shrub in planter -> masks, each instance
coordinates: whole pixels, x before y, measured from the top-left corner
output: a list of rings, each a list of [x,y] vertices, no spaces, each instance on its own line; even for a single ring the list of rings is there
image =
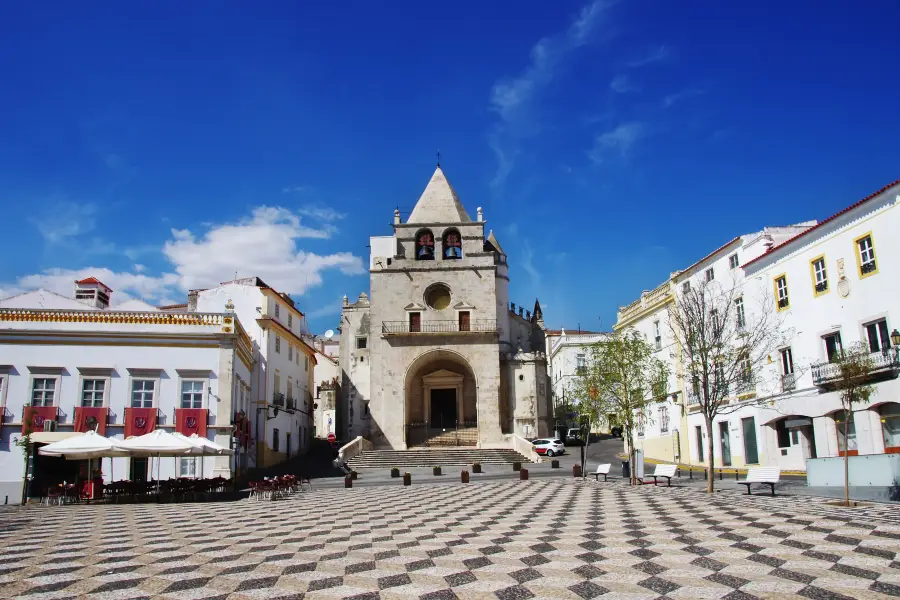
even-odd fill
[[[577,465],[573,465],[573,477],[581,477],[582,475],[582,470],[580,465],[576,464]]]
[[[403,486],[407,486],[411,485],[411,477],[410,473],[406,472],[403,476]]]
[[[513,470],[516,471],[520,471],[522,467],[521,466],[521,462],[514,462],[513,465]]]
[[[441,467],[439,466],[434,466],[433,469],[433,473],[435,476],[439,476],[442,474]]]
[[[400,477],[400,475],[399,468],[395,467],[391,469],[391,476],[392,478],[396,478]]]
[[[522,469],[519,471],[520,479],[521,480],[528,480],[529,476],[529,473],[527,469]]]
[[[461,483],[469,483],[470,479],[470,475],[468,471],[466,470],[462,470],[461,473]]]
[[[353,480],[356,480],[358,477],[358,473],[354,470],[352,471],[351,471],[350,475]]]
[[[479,462],[475,462],[472,466],[472,472],[475,473],[482,473],[482,467],[480,463]]]
[[[346,475],[344,479],[344,482],[345,488],[352,488],[352,483],[353,479],[350,475]]]
[[[560,465],[559,460],[553,459],[551,462],[551,468],[556,469],[560,468]]]

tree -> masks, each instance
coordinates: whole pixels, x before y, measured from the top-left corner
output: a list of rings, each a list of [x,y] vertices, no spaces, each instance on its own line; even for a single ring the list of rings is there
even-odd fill
[[[689,406],[697,405],[704,419],[707,441],[707,464],[709,471],[707,492],[712,493],[714,489],[714,468],[713,423],[718,415],[731,413],[750,403],[761,402],[764,395],[755,393],[763,383],[761,375],[772,354],[787,339],[770,295],[764,294],[759,307],[747,307],[739,285],[721,286],[714,279],[681,293],[668,309],[668,321],[677,348],[680,352],[684,371],[684,388],[687,393]]]
[[[874,392],[874,386],[870,384],[870,376],[875,366],[868,347],[861,342],[852,345],[849,349],[842,349],[833,361],[837,369],[837,378],[834,383],[835,389],[839,391],[841,401],[844,409],[843,428],[843,441],[845,488],[845,506],[850,506],[849,485],[849,437],[853,416],[853,405],[859,403],[866,403]]]
[[[610,334],[602,341],[585,346],[587,367],[574,379],[572,395],[579,400],[579,412],[589,420],[592,428],[610,415],[614,415],[617,422],[623,427],[629,454],[629,461],[631,468],[631,484],[635,483],[636,474],[633,436],[636,429],[647,422],[649,407],[660,402],[666,396],[658,397],[650,390],[668,380],[668,366],[653,356],[653,349],[636,331],[629,330]]]

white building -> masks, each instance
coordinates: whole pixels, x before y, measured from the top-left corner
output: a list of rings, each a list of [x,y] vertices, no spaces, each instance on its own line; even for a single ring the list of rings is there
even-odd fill
[[[162,459],[130,458],[104,459],[99,467],[105,480],[156,478],[157,468],[161,477],[233,477],[238,466],[247,467],[247,438],[241,433],[233,437],[236,414],[248,410],[252,363],[252,342],[226,301],[206,307],[206,312],[118,311],[107,308],[112,290],[91,277],[76,283],[75,298],[68,298],[45,291],[34,291],[0,302],[0,498],[14,504],[21,500],[27,464],[22,446],[15,443],[30,433],[31,451],[28,464],[31,481],[29,496],[41,496],[48,485],[87,476],[89,463],[41,456],[35,451],[40,445],[95,428],[101,433],[118,439],[163,428],[202,436],[236,450],[236,457]]]
[[[326,440],[331,433],[337,438],[340,430],[338,408],[338,404],[341,376],[341,370],[339,362],[339,356],[340,336],[335,336],[333,331],[328,331],[324,337],[315,337],[314,346],[317,357],[317,362],[314,373],[314,380],[316,384],[316,390],[315,401],[318,406],[315,412],[315,436]]]
[[[604,339],[605,333],[577,330],[568,331],[564,328],[560,330],[546,330],[546,341],[548,352],[548,369],[551,388],[551,396],[554,408],[554,435],[558,429],[567,427],[567,423],[560,418],[558,407],[576,407],[578,402],[572,395],[571,391],[580,372],[585,369],[590,357],[587,345],[598,343]],[[611,420],[607,419],[600,427],[600,432],[608,432]]]
[[[205,290],[194,290],[189,295],[188,310],[202,312],[229,301],[233,302],[235,315],[244,325],[253,343],[254,372],[251,385],[253,390],[251,410],[256,453],[256,465],[265,467],[273,465],[308,451],[314,428],[314,403],[316,352],[306,341],[309,333],[304,314],[298,310],[289,296],[277,292],[259,278],[252,277],[223,283],[217,287]]]
[[[900,276],[900,238],[894,236],[900,226],[900,182],[895,182],[742,265],[750,289],[760,296],[767,290],[772,309],[783,319],[784,327],[793,333],[790,342],[773,355],[766,378],[780,383],[767,406],[748,406],[729,418],[729,430],[742,433],[750,421],[756,424],[759,438],[757,462],[746,455],[736,458],[741,462],[778,465],[783,468],[804,469],[806,458],[839,456],[847,445],[850,454],[900,453],[900,364],[890,340],[891,333],[900,326],[900,304],[895,277]],[[867,404],[853,406],[849,439],[843,440],[843,413],[839,392],[834,389],[839,369],[833,362],[840,359],[840,349],[860,342],[868,348],[875,368],[871,378],[875,391]],[[732,455],[736,455],[747,444],[732,444]],[[716,452],[721,456],[721,440],[716,440]]]

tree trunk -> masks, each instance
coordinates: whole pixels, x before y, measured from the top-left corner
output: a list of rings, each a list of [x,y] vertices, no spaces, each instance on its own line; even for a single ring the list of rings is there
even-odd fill
[[[713,427],[712,419],[708,418],[705,420],[707,436],[708,477],[707,484],[707,493],[714,493],[714,454],[713,435],[712,431]]]
[[[631,433],[631,429],[627,429],[627,442],[629,450],[629,461],[630,473],[629,479],[630,485],[636,485],[635,458],[635,453],[633,441],[633,434]]]
[[[844,442],[845,446],[844,451],[845,498],[845,506],[850,506],[849,483],[849,427],[851,414],[848,409],[845,413],[844,436]]]

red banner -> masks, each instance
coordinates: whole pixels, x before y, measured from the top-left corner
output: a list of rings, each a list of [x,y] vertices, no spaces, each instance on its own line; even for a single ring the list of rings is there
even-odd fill
[[[157,408],[125,408],[125,438],[147,434],[155,430],[157,423]]]
[[[176,431],[186,436],[190,436],[195,433],[200,437],[206,437],[207,429],[207,421],[208,409],[201,409],[175,408],[176,426]]]
[[[50,420],[55,421],[57,418],[57,407],[53,406],[25,406],[24,411],[22,425],[22,433],[24,434],[40,432],[44,431],[44,424],[45,420]]]
[[[105,436],[107,423],[108,408],[104,407],[75,407],[75,431],[80,432],[95,431],[100,435]]]

